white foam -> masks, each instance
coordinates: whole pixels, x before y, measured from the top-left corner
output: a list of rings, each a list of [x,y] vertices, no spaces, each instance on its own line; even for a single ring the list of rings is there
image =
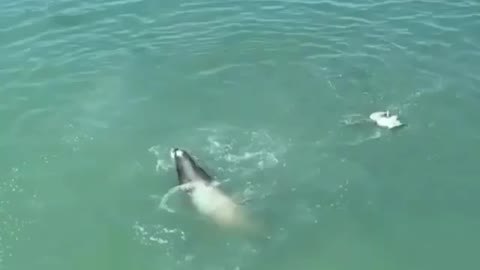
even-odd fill
[[[165,148],[159,145],[154,145],[156,146],[151,146],[148,150],[149,152],[154,154],[156,158],[156,162],[155,169],[158,173],[160,169],[164,171],[168,171],[171,167],[172,169],[172,164],[168,158],[164,158],[165,153],[168,153],[168,149]],[[172,152],[170,152],[170,155],[172,155]]]
[[[157,173],[160,169],[160,168],[165,171],[168,170],[169,166],[168,165],[164,160],[158,159],[156,163],[155,170]]]
[[[141,241],[142,244],[146,245],[150,245],[154,244],[159,245],[166,245],[172,242],[168,239],[171,239],[173,235],[177,235],[181,240],[186,240],[185,233],[178,229],[171,229],[164,227],[160,225],[141,225],[138,221],[133,225],[133,229],[137,238]]]

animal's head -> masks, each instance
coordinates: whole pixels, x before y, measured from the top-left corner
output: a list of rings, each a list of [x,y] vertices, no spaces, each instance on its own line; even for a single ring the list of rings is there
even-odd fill
[[[202,181],[211,182],[212,180],[211,176],[202,168],[198,165],[191,155],[185,150],[178,148],[171,148],[170,153],[171,157],[176,167],[177,176],[179,184],[183,184],[194,181]]]

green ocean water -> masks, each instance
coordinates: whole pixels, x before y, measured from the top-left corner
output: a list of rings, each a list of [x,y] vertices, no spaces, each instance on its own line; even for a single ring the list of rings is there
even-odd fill
[[[0,1],[0,270],[152,269],[265,270],[271,269],[372,270],[479,269],[478,248],[480,241],[480,171],[478,154],[480,147],[480,2],[473,0],[374,1],[370,0],[174,1],[134,0],[128,1],[70,0],[48,1]],[[246,199],[244,205],[266,229],[260,236],[220,230],[194,211],[180,193],[165,196],[178,183],[167,151],[172,147],[183,147],[195,155],[235,198]],[[369,114],[381,110],[391,110],[407,125],[399,130],[382,129],[365,120]]]

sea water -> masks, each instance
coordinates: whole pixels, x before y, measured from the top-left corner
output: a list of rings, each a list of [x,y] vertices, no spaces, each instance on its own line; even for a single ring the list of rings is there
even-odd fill
[[[408,270],[478,269],[480,169],[477,162],[480,143],[480,2],[472,0],[375,1],[371,0],[249,1],[171,0],[0,1],[0,270],[153,269],[242,269]],[[265,225],[265,233],[254,237],[221,232],[196,213],[181,192],[171,192],[178,182],[167,150],[178,146],[191,152],[229,195],[246,201],[242,205]],[[370,112],[390,110],[407,126],[397,130],[382,129],[367,120]],[[160,206],[168,192],[167,208]]]

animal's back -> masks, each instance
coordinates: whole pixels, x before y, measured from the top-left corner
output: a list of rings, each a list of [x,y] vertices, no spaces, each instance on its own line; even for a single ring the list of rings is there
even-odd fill
[[[245,218],[242,209],[230,198],[216,187],[199,183],[193,190],[191,195],[192,201],[198,211],[212,218],[218,225],[241,225],[245,222]]]

